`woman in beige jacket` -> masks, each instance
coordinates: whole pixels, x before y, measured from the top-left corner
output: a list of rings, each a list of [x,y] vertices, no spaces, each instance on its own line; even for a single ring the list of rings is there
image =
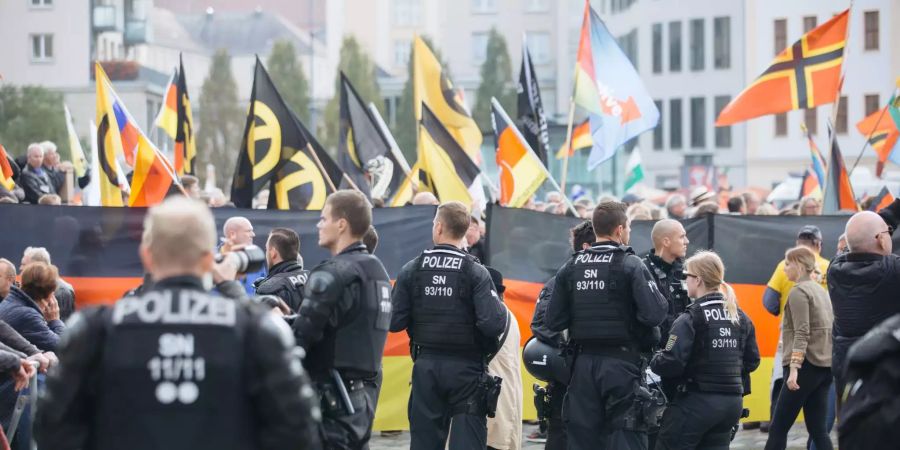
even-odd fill
[[[813,278],[818,274],[815,255],[808,247],[799,246],[786,251],[784,271],[788,279],[796,284],[789,293],[784,312],[783,329],[784,356],[781,362],[788,377],[776,403],[765,449],[785,449],[788,432],[802,408],[810,437],[818,450],[831,450],[833,446],[826,430],[826,417],[828,394],[832,380],[831,368],[833,311],[828,294]]]

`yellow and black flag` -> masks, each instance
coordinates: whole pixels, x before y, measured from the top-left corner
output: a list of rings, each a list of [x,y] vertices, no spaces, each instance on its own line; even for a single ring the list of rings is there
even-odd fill
[[[386,193],[388,197],[398,190],[405,176],[401,166],[392,153],[390,144],[387,138],[382,132],[371,112],[365,105],[347,77],[341,72],[340,111],[340,136],[338,144],[339,162],[341,169],[358,187],[366,196],[371,197],[369,176],[390,177],[390,182]]]
[[[240,152],[232,183],[231,198],[237,207],[250,208],[255,195],[265,187],[270,187],[270,208],[302,210],[307,209],[320,209],[324,204],[324,200],[331,191],[315,155],[310,152],[311,146],[300,122],[287,106],[274,85],[262,64],[257,57],[250,105]]]
[[[186,174],[195,174],[194,162],[196,155],[196,144],[194,139],[193,120],[190,100],[188,95],[184,67],[180,56],[180,63],[165,93],[165,100],[159,115],[156,120],[156,125],[165,131],[174,141],[175,168],[179,176]]]
[[[295,114],[291,112],[295,124],[308,143],[306,147],[297,152],[276,171],[270,191],[268,209],[295,210],[318,210],[324,207],[325,197],[334,191],[334,187],[338,186],[343,177],[343,172],[328,154],[310,131],[306,128]],[[319,178],[325,183],[325,190],[321,189]]]
[[[117,114],[114,105],[115,95],[112,91],[108,77],[99,62],[95,64],[96,94],[96,106],[97,134],[96,138],[100,171],[97,175],[99,179],[101,205],[123,207],[125,203],[122,197],[123,191],[119,184],[121,176],[120,169],[117,160],[117,156],[123,153],[123,146]]]
[[[431,191],[441,202],[458,201],[470,206],[473,200],[468,188],[475,183],[480,172],[479,168],[426,105],[422,104],[421,109],[422,115],[419,126],[419,136],[418,163],[420,167],[420,191]]]

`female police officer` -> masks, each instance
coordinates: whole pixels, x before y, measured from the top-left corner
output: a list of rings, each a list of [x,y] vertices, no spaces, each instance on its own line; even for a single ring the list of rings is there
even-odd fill
[[[724,281],[724,266],[718,255],[709,251],[699,251],[685,262],[686,287],[689,296],[695,300],[674,322],[664,350],[657,353],[651,361],[651,369],[663,378],[675,379],[679,388],[663,416],[656,449],[728,449],[730,441],[730,430],[738,421],[742,413],[743,376],[757,368],[760,360],[752,322],[737,306],[733,290]]]

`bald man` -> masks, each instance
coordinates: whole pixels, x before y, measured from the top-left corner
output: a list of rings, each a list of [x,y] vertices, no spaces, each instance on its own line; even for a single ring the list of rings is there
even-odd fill
[[[435,195],[430,192],[419,192],[413,197],[412,202],[413,205],[438,205],[440,204],[438,200]]]
[[[255,236],[253,225],[247,218],[240,216],[235,216],[227,219],[223,226],[223,235],[224,245],[231,247],[238,246],[246,246],[254,244],[253,239]],[[247,294],[251,295],[255,294],[255,289],[254,282],[258,279],[265,278],[268,273],[264,265],[259,271],[245,274],[240,280]]]
[[[657,222],[651,232],[651,237],[654,247],[643,259],[645,265],[653,276],[654,281],[667,300],[668,306],[667,318],[660,326],[661,336],[667,338],[674,319],[685,310],[690,300],[681,282],[683,277],[683,264],[689,242],[684,228],[680,222],[670,219],[665,219]]]
[[[900,217],[900,200],[896,200],[877,214],[867,211],[854,214],[847,223],[845,231],[849,252],[836,257],[829,267],[827,275],[829,292],[834,312],[832,371],[835,375],[838,397],[843,397],[847,354],[851,345],[881,322],[900,312],[900,300],[897,295],[900,290],[900,256],[892,254],[892,234]]]
[[[0,301],[2,301],[9,293],[11,286],[13,286],[16,280],[16,269],[13,263],[6,259],[0,257]]]

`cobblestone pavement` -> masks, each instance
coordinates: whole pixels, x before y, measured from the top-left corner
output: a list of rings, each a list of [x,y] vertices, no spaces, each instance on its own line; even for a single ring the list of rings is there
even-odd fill
[[[763,449],[768,435],[759,431],[757,428],[753,430],[740,430],[731,445],[731,449]],[[370,450],[384,450],[407,449],[409,445],[409,432],[404,432],[395,436],[383,436],[376,431],[370,444]],[[806,450],[807,433],[804,423],[798,423],[790,430],[787,450]],[[543,449],[543,443],[537,443],[529,442],[523,438],[523,450],[532,450]],[[531,425],[524,425],[524,436],[531,434],[538,427]],[[832,433],[832,441],[837,449],[837,443],[836,434]]]

